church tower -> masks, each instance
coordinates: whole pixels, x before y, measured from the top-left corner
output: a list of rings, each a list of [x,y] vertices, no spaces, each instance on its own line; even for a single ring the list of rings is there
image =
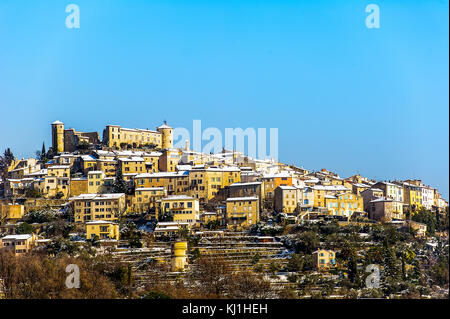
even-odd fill
[[[64,152],[64,123],[63,123],[59,121],[56,121],[51,124],[52,128],[52,147],[54,152],[59,153]]]
[[[167,125],[166,121],[164,121],[164,124],[158,127],[157,130],[159,132],[162,134],[162,139],[161,148],[164,149],[169,149],[173,148],[173,128]]]

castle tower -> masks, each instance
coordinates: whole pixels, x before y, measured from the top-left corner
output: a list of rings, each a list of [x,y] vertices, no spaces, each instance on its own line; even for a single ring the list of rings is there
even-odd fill
[[[161,148],[164,149],[169,149],[173,148],[173,128],[167,125],[166,121],[164,121],[164,124],[158,127],[157,130],[159,132],[162,134],[162,143]]]
[[[51,124],[52,128],[52,147],[54,151],[55,152],[59,153],[64,152],[64,123],[63,123],[59,121],[56,121]]]
[[[171,267],[172,271],[184,271],[187,264],[187,241],[174,242],[172,252],[173,252],[172,256]]]

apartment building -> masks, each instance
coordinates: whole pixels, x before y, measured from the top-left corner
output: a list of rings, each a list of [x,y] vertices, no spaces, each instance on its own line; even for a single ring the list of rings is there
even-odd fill
[[[70,198],[71,205],[75,222],[85,222],[97,220],[104,220],[113,221],[126,212],[126,198],[124,193],[118,193],[116,194],[82,194],[78,196]]]
[[[131,200],[131,204],[130,211],[137,213],[143,213],[148,212],[156,208],[157,201],[167,196],[167,190],[163,187],[146,187],[148,188],[142,187],[144,188],[137,188],[134,195]]]
[[[235,166],[207,166],[202,165],[193,167],[188,171],[189,177],[189,184],[190,194],[196,198],[207,201],[212,199],[216,196],[220,189],[228,186],[234,183],[240,182],[240,169]]]
[[[259,222],[260,214],[259,199],[255,196],[253,197],[244,197],[228,198],[226,201],[226,216],[228,227],[232,227],[245,228],[253,225]]]
[[[170,213],[173,217],[173,222],[186,222],[192,225],[201,220],[200,219],[199,202],[196,198],[190,196],[182,195],[171,195],[163,198],[157,201],[158,205],[157,207],[158,215],[163,214]]]
[[[351,217],[354,213],[359,212],[363,212],[364,210],[363,200],[362,196],[351,193],[341,193],[334,195],[324,195],[325,202],[325,206],[327,209],[329,214],[335,216],[340,216]]]

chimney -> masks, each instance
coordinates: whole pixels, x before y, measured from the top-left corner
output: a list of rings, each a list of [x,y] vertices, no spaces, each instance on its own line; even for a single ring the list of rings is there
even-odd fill
[[[185,142],[185,149],[186,151],[190,151],[190,142],[187,138]]]

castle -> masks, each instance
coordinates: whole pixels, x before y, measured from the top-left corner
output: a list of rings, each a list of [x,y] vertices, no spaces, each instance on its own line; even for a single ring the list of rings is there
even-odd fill
[[[127,148],[128,146],[135,148],[145,146],[153,146],[154,148],[167,149],[173,148],[173,128],[169,126],[164,121],[164,124],[156,128],[156,131],[145,129],[137,129],[123,128],[117,125],[107,125],[103,132],[103,137],[102,144],[107,147],[116,148]],[[51,124],[52,128],[52,148],[56,153],[69,152],[73,152],[83,145],[97,145],[101,144],[98,132],[79,132],[72,128],[68,129],[64,129],[64,122],[56,121]]]

